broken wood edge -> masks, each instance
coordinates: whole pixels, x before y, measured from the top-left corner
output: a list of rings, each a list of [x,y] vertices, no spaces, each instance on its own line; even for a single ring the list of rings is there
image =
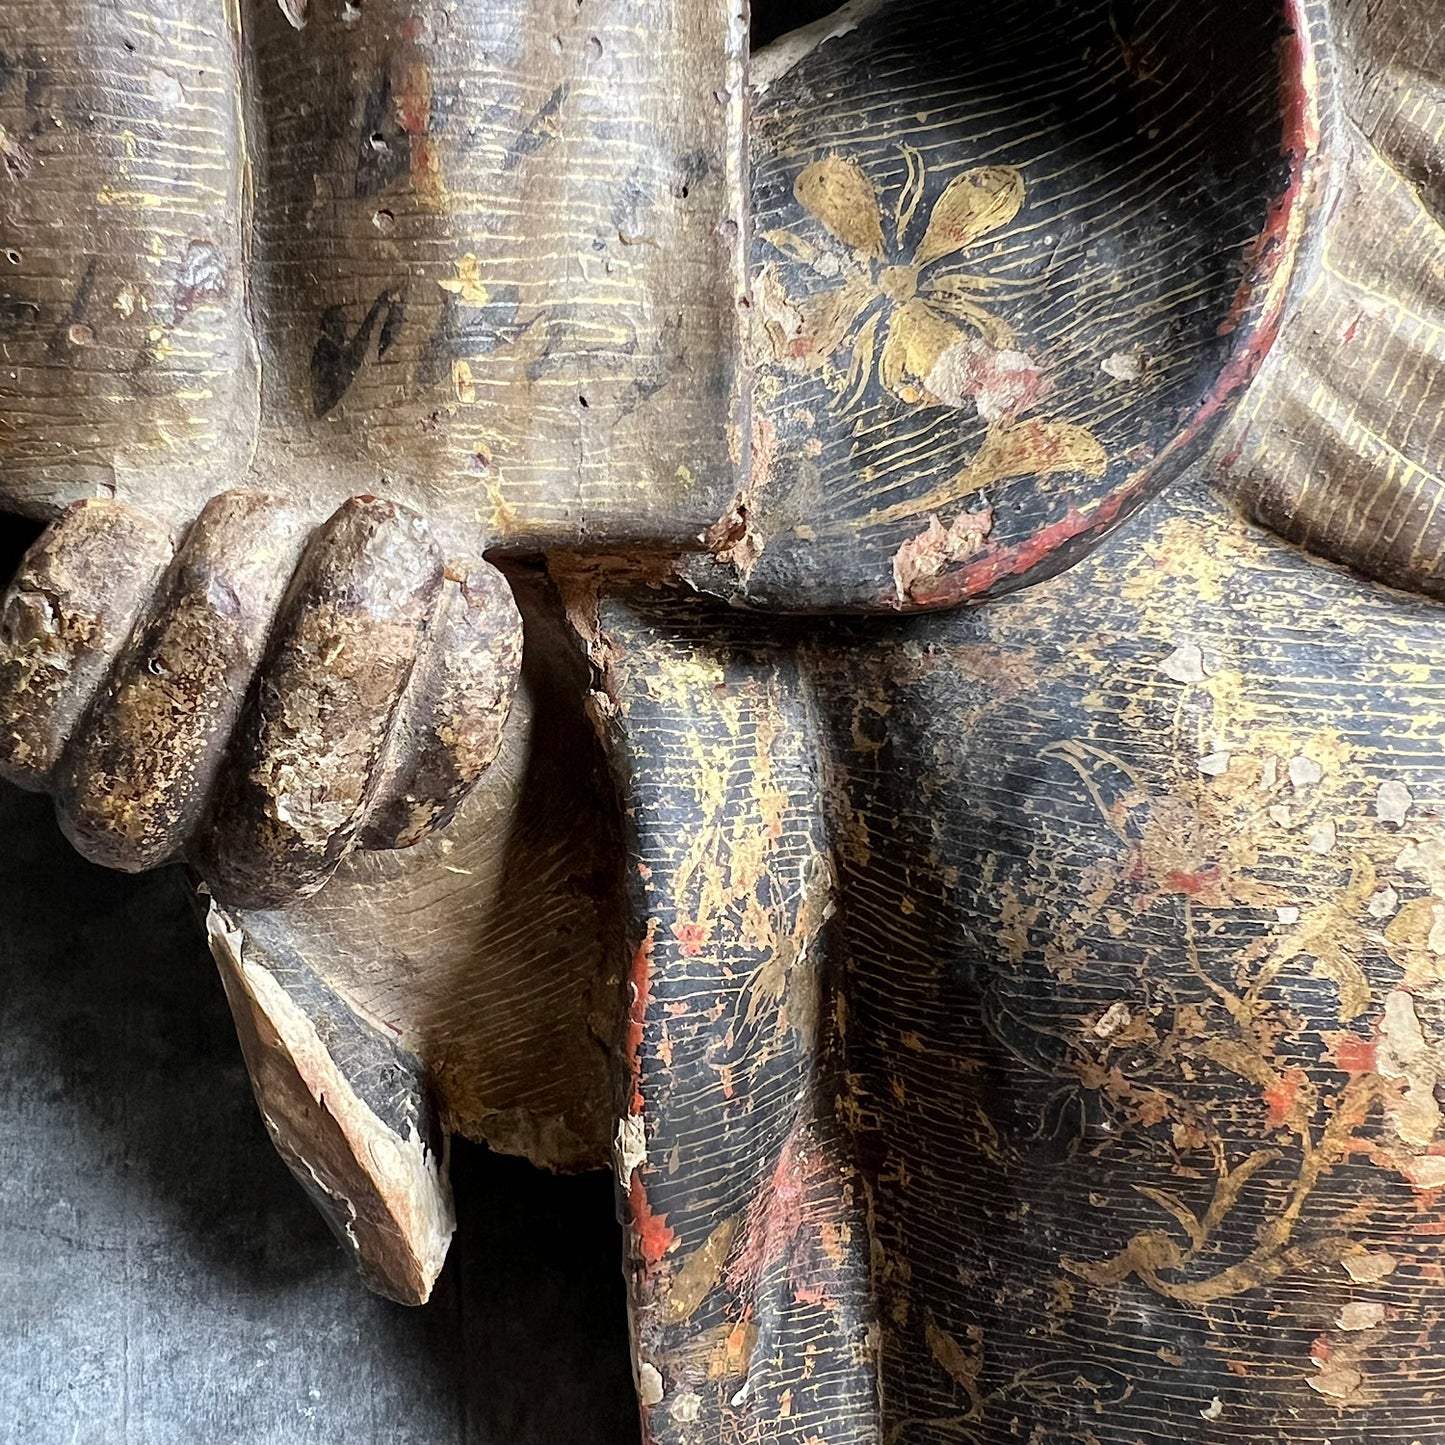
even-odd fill
[[[444,1139],[431,1111],[421,1061],[364,1022],[302,963],[264,956],[241,926],[212,901],[207,910],[207,935],[230,1005],[255,1095],[273,1144],[351,1255],[369,1288],[403,1304],[425,1304],[442,1267],[455,1226]]]

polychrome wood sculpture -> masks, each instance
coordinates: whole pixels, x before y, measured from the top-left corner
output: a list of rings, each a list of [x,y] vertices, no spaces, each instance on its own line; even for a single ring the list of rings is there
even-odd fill
[[[750,58],[739,7],[724,0],[498,0],[490,5],[152,0],[142,9],[7,0],[0,51],[0,491],[7,506],[51,522],[5,599],[0,742],[11,779],[51,791],[79,848],[120,868],[186,859],[212,897],[208,924],[260,1103],[278,1145],[380,1290],[425,1299],[451,1231],[444,1138],[456,1131],[562,1169],[613,1163],[627,1218],[637,1377],[647,1439],[671,1442],[1403,1442],[1440,1438],[1445,1276],[1445,859],[1440,375],[1445,246],[1445,5],[1432,0],[856,2]]]

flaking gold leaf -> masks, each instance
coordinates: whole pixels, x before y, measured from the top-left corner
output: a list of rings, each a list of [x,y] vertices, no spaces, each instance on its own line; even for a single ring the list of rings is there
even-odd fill
[[[969,1399],[971,1407],[970,1414],[977,1414],[983,1407],[978,1384],[983,1365],[982,1332],[975,1327],[970,1331],[971,1339],[967,1348],[930,1318],[925,1328],[925,1339],[935,1360],[954,1382],[962,1388]]]
[[[890,318],[883,354],[880,363],[880,380],[885,389],[896,394],[906,376],[921,380],[928,376],[940,355],[959,340],[957,328],[938,316],[920,300],[914,299],[899,307]]]
[[[666,1309],[671,1322],[681,1322],[691,1317],[717,1282],[733,1238],[737,1221],[729,1217],[715,1228],[704,1243],[693,1252],[674,1274],[667,1295]]]
[[[841,289],[810,296],[797,305],[803,324],[801,341],[805,347],[805,360],[814,365],[841,349],[845,338],[858,324],[875,299],[874,294],[860,279],[851,278]]]
[[[833,154],[809,165],[797,178],[793,191],[799,203],[833,235],[853,250],[880,260],[885,252],[880,208],[872,183],[859,166]]]
[[[907,501],[871,514],[867,521],[876,524],[939,511],[1001,481],[1021,477],[1075,471],[1094,478],[1102,475],[1107,466],[1107,452],[1089,430],[1069,423],[1025,420],[991,429],[973,461],[951,479],[921,498]]]
[[[1018,214],[1024,202],[1025,184],[1021,173],[1011,166],[979,167],[952,180],[934,205],[925,235],[914,257],[914,264],[920,267],[966,248],[985,236],[1010,223]]]
[[[1013,349],[1016,343],[1015,333],[1008,323],[958,291],[944,291],[937,289],[922,293],[922,301],[934,310],[973,327],[990,348],[1001,351]]]

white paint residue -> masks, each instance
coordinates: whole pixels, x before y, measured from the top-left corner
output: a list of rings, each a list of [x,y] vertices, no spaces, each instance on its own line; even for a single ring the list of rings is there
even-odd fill
[[[638,1390],[640,1403],[645,1407],[655,1406],[662,1401],[664,1394],[664,1382],[660,1371],[650,1362],[642,1361],[638,1368]]]
[[[699,1419],[701,1408],[701,1397],[689,1387],[675,1396],[670,1405],[670,1413],[673,1420],[680,1424],[693,1424]]]
[[[1137,352],[1115,352],[1101,363],[1101,370],[1107,375],[1114,379],[1125,382],[1136,382],[1142,379],[1145,369],[1143,355]]]
[[[1121,1001],[1113,1003],[1094,1026],[1093,1033],[1101,1039],[1111,1038],[1114,1034],[1132,1024],[1132,1015],[1127,1005]]]
[[[1206,675],[1202,650],[1198,644],[1193,642],[1185,642],[1178,645],[1159,666],[1159,671],[1172,680],[1185,684],[1202,682]]]
[[[1414,802],[1413,795],[1405,785],[1397,781],[1391,780],[1380,785],[1375,799],[1375,811],[1381,821],[1402,826]]]
[[[619,1119],[615,1140],[615,1154],[618,1179],[624,1194],[630,1189],[633,1173],[646,1161],[647,1151],[644,1121],[641,1116],[630,1114]]]
[[[1391,917],[1399,910],[1399,896],[1395,888],[1388,886],[1379,889],[1372,895],[1367,904],[1367,912],[1372,918],[1383,919]]]
[[[1344,1269],[1354,1283],[1375,1283],[1393,1274],[1399,1260],[1387,1252],[1360,1251],[1346,1256],[1341,1262]]]
[[[862,20],[883,8],[883,0],[850,0],[831,15],[783,36],[752,57],[749,66],[749,79],[754,95],[761,96],[772,85],[823,44],[851,33]]]
[[[1288,769],[1289,778],[1292,785],[1297,791],[1317,784],[1322,780],[1323,772],[1321,765],[1302,754],[1291,759]]]
[[[1363,1331],[1376,1328],[1384,1322],[1386,1310],[1383,1304],[1377,1302],[1351,1301],[1342,1307],[1337,1318],[1338,1327],[1347,1331]]]

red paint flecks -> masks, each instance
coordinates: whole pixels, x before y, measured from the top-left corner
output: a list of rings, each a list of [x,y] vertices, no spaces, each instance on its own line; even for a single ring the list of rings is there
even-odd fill
[[[1287,1123],[1294,1112],[1300,1091],[1307,1081],[1307,1076],[1303,1069],[1296,1067],[1290,1069],[1278,1083],[1265,1089],[1263,1096],[1267,1109],[1267,1123],[1270,1128],[1280,1127]]]
[[[969,349],[959,379],[959,392],[975,401],[979,416],[986,421],[1016,416],[1029,410],[1047,394],[1050,383],[1041,368],[1022,352],[997,349],[977,342]]]
[[[642,1168],[634,1171],[629,1192],[629,1203],[632,1229],[639,1253],[647,1266],[655,1266],[661,1261],[675,1242],[675,1232],[668,1226],[666,1216],[653,1210],[641,1177]]]
[[[406,66],[402,87],[396,100],[401,127],[410,136],[420,136],[426,133],[429,122],[432,98],[432,89],[429,75],[425,67],[419,63]]]
[[[1363,1039],[1353,1035],[1347,1035],[1339,1040],[1333,1049],[1335,1062],[1340,1069],[1353,1077],[1377,1073],[1377,1041]]]
[[[649,920],[647,931],[634,952],[629,979],[630,997],[626,1020],[625,1055],[632,1083],[631,1112],[639,1117],[643,1113],[642,1052],[651,992],[651,967],[656,921]],[[666,1216],[653,1210],[642,1177],[645,1167],[644,1163],[633,1171],[629,1191],[630,1222],[638,1251],[646,1265],[655,1266],[673,1244],[676,1235],[667,1225]]]
[[[1090,512],[1072,506],[1062,519],[1040,530],[1024,542],[1012,548],[1000,547],[980,555],[976,560],[926,586],[916,586],[911,595],[913,599],[931,608],[951,606],[968,598],[978,596],[1004,578],[1025,574],[1045,561],[1069,542],[1081,536],[1106,529],[1123,513],[1126,505],[1143,495],[1143,473],[1108,495]]]
[[[630,995],[624,1044],[626,1061],[632,1085],[631,1112],[635,1115],[643,1114],[642,1071],[641,1053],[645,1030],[647,1009],[651,991],[651,958],[654,944],[655,920],[649,920],[647,931],[634,953],[629,978]]]
[[[748,1211],[734,1257],[726,1270],[729,1285],[746,1298],[769,1269],[785,1266],[794,1298],[802,1303],[827,1304],[828,1288],[841,1262],[825,1245],[824,1236],[838,1209],[837,1174],[821,1149],[811,1140],[805,1127],[799,1124],[785,1142],[772,1176],[756,1195]],[[836,1242],[843,1234],[835,1226],[829,1238]]]
[[[699,957],[709,938],[709,931],[703,924],[678,921],[671,926],[671,931],[679,943],[681,953],[686,957]]]
[[[744,1288],[770,1266],[790,1256],[793,1246],[804,1226],[804,1207],[809,1169],[808,1155],[800,1149],[795,1137],[790,1137],[785,1143],[772,1178],[751,1204],[745,1226],[742,1246],[728,1269],[728,1279],[734,1288]]]
[[[1289,167],[1287,183],[1271,203],[1265,226],[1248,251],[1245,272],[1222,334],[1233,333],[1256,306],[1261,307],[1245,342],[1234,352],[1190,429],[1199,429],[1252,378],[1278,335],[1289,280],[1295,266],[1320,143],[1319,103],[1320,79],[1304,0],[1286,0],[1284,18],[1289,31],[1281,44],[1282,153]]]
[[[1210,864],[1191,871],[1179,870],[1170,871],[1165,878],[1165,888],[1167,892],[1194,897],[1213,890],[1218,886],[1222,878],[1222,871],[1217,864]]]
[[[1280,93],[1284,132],[1281,150],[1288,169],[1286,182],[1270,204],[1265,225],[1248,252],[1244,274],[1219,332],[1231,338],[1231,351],[1212,387],[1185,425],[1151,463],[1131,473],[1089,511],[1072,506],[1066,515],[1017,545],[999,545],[952,572],[915,588],[906,600],[885,592],[876,597],[879,605],[897,610],[910,602],[929,609],[949,607],[982,596],[1008,580],[1026,576],[1071,542],[1102,533],[1129,515],[1169,477],[1198,455],[1231,404],[1252,380],[1277,337],[1315,190],[1314,181],[1320,157],[1319,72],[1304,0],[1284,0],[1284,18],[1289,31],[1281,46]]]

